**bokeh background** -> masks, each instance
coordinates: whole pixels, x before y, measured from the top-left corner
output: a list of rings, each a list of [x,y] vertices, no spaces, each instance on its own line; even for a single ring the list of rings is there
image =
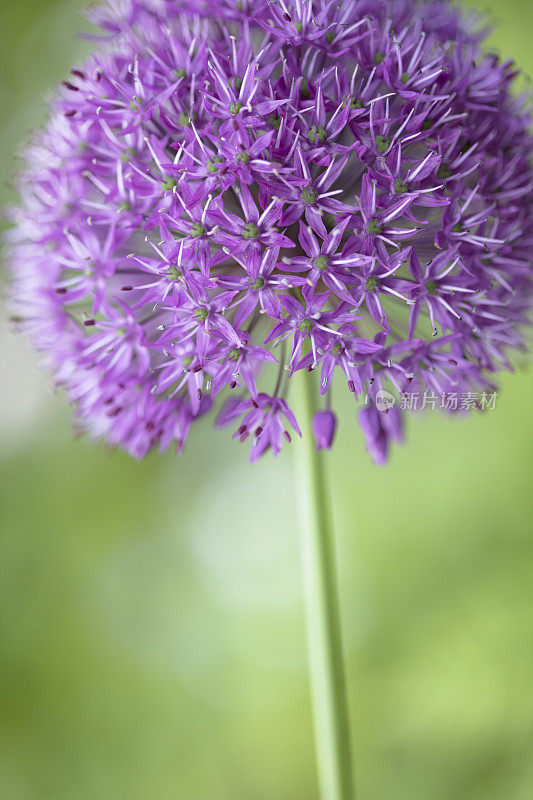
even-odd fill
[[[0,451],[0,798],[15,800],[317,800],[290,450],[250,468],[243,448],[205,423],[192,439],[184,458],[151,456],[141,464],[71,436],[69,408],[51,392],[25,342],[11,335],[3,321],[1,334]],[[533,370],[525,362],[503,380],[495,411],[453,421],[433,412],[409,422],[408,446],[396,451],[388,468],[376,468],[366,456],[349,397],[342,401],[340,428],[331,464],[337,525],[344,632],[360,800],[528,800],[533,795]],[[2,1],[0,13],[1,204],[13,198],[9,182],[25,132],[44,118],[46,92],[89,47],[74,36],[84,25],[76,2],[59,0]],[[533,73],[533,7],[525,0],[492,0],[490,12],[499,22],[490,44]]]

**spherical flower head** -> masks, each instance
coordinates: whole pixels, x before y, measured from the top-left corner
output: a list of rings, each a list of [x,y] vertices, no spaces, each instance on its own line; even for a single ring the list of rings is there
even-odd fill
[[[530,117],[525,100],[512,91],[513,65],[483,51],[478,23],[446,2],[319,0],[220,0],[110,0],[89,13],[103,31],[100,51],[66,80],[53,104],[49,124],[24,151],[26,166],[19,178],[21,199],[8,237],[14,320],[29,335],[75,408],[78,427],[142,457],[154,447],[182,450],[192,425],[217,403],[219,424],[234,424],[236,439],[250,439],[252,461],[270,448],[275,454],[299,427],[287,400],[292,376],[301,370],[326,396],[334,378],[364,404],[359,419],[375,461],[385,461],[391,440],[400,438],[402,411],[375,405],[379,392],[493,390],[492,374],[509,366],[513,351],[524,348],[523,330],[531,306],[533,223]],[[333,411],[323,411],[314,423],[317,447],[330,447],[335,429]]]

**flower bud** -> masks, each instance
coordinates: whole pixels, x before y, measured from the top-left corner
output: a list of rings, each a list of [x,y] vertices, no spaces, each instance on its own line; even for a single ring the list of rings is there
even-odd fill
[[[331,449],[336,430],[337,422],[335,414],[329,409],[324,409],[317,412],[314,417],[312,423],[313,432],[315,439],[317,451],[324,449]]]

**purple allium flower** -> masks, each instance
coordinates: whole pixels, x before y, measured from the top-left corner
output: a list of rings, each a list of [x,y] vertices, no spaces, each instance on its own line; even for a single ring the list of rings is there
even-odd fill
[[[523,334],[532,301],[533,220],[530,115],[526,100],[513,93],[514,65],[480,49],[484,35],[475,19],[442,0],[422,3],[414,0],[241,0],[110,0],[89,13],[103,31],[100,51],[65,81],[53,106],[48,126],[26,149],[19,207],[10,211],[14,227],[8,235],[14,320],[27,333],[75,407],[78,426],[142,458],[151,448],[183,447],[192,424],[222,398],[218,423],[235,423],[237,439],[251,437],[253,461],[269,447],[276,453],[298,426],[286,400],[292,374],[303,369],[320,376],[321,394],[327,394],[334,376],[366,401],[358,417],[373,458],[383,463],[391,440],[401,438],[402,422],[398,407],[384,413],[374,404],[379,390],[475,391],[493,387],[492,374],[510,366],[511,351],[525,348]],[[334,432],[333,413],[324,410],[318,418],[317,447],[329,447]]]
[[[312,427],[317,450],[326,449],[331,449],[336,431],[337,421],[334,413],[329,407],[316,412],[312,421]]]

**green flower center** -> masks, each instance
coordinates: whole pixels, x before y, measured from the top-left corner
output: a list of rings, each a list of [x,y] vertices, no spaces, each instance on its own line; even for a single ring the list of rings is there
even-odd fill
[[[436,282],[432,281],[428,281],[426,284],[426,288],[428,295],[433,296],[436,292],[438,287]]]
[[[167,277],[169,281],[174,281],[178,280],[181,276],[181,272],[177,266],[170,266],[168,270],[167,271]]]
[[[350,101],[350,104],[351,108],[356,109],[360,109],[364,107],[364,105],[361,99],[356,97],[352,97]]]
[[[170,191],[175,187],[177,186],[177,180],[171,177],[165,177],[162,182],[162,185],[163,191]]]
[[[318,197],[318,193],[316,189],[312,187],[310,187],[303,190],[301,194],[301,197],[305,204],[310,205],[315,204]]]
[[[175,70],[174,69],[174,74],[177,79],[184,78],[186,77],[186,72],[184,68],[179,68]]]
[[[390,146],[391,142],[391,138],[384,138],[381,134],[376,137],[376,144],[378,152],[382,155]]]
[[[120,157],[122,162],[127,163],[130,161],[130,158],[135,156],[136,152],[135,148],[127,148],[122,152]]]
[[[268,122],[270,126],[276,130],[279,130],[281,122],[279,118],[274,114],[270,114],[267,119]]]
[[[210,173],[217,173],[217,168],[216,164],[219,164],[223,162],[222,158],[218,156],[214,156],[206,163],[206,171]]]
[[[185,112],[180,112],[179,117],[179,125],[183,127],[190,127],[191,124],[191,120],[190,115],[183,113]]]
[[[409,191],[409,186],[405,183],[403,183],[400,178],[396,179],[394,185],[394,189],[395,193],[400,194],[401,194],[405,193]]]
[[[245,225],[242,234],[243,238],[248,239],[253,239],[258,238],[260,232],[258,227],[254,223],[250,222]]]
[[[231,360],[236,361],[238,360],[240,356],[240,352],[239,348],[234,348],[229,351],[227,358]]]
[[[265,283],[265,281],[262,277],[258,277],[255,282],[252,283],[252,279],[250,279],[251,288],[255,290],[259,290],[264,287]]]
[[[130,210],[132,206],[130,202],[128,201],[123,201],[118,205],[117,209],[119,212],[126,211]]]
[[[300,32],[301,32],[303,28],[303,24],[302,21],[298,20],[297,19],[294,23],[295,27],[299,33]]]
[[[205,227],[199,222],[193,224],[190,231],[190,235],[195,238],[198,238],[205,235],[206,231]]]
[[[202,322],[203,322],[207,319],[208,315],[208,310],[204,307],[199,307],[194,310],[193,315],[197,321]]]
[[[374,56],[374,63],[377,65],[381,64],[385,57],[385,56],[382,51],[377,51]]]
[[[326,256],[322,255],[317,258],[316,259],[314,263],[315,268],[316,268],[320,270],[326,270],[327,266],[328,260]]]
[[[324,143],[327,139],[327,132],[325,128],[321,125],[317,126],[313,125],[308,134],[308,138],[311,143]]]
[[[409,81],[410,77],[408,73],[404,72],[401,77],[401,82],[405,84],[406,83]]]
[[[365,284],[365,288],[369,291],[374,291],[378,289],[379,285],[379,279],[374,276],[369,276],[366,281]]]
[[[336,35],[334,31],[330,30],[326,31],[325,38],[328,43],[332,43],[334,40]]]
[[[383,227],[379,220],[374,218],[369,221],[367,225],[367,232],[373,235],[381,233]]]
[[[231,104],[229,109],[231,114],[236,115],[237,115],[242,108],[243,106],[242,102],[238,101],[236,101]]]
[[[241,162],[245,164],[249,164],[250,158],[249,154],[244,151],[242,151],[237,155],[236,160]]]
[[[299,322],[298,326],[299,330],[308,334],[312,328],[313,327],[313,323],[311,319],[307,318],[306,318]]]
[[[464,230],[462,225],[461,222],[457,222],[452,228],[452,232],[456,233],[460,233]]]

